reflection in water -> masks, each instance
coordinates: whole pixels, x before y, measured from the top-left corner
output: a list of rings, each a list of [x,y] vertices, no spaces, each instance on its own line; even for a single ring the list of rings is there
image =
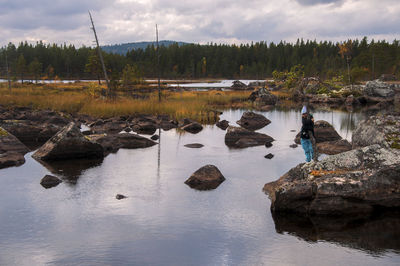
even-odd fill
[[[366,251],[374,255],[378,255],[391,250],[400,254],[400,212],[385,212],[371,218],[357,219],[352,218],[312,217],[306,217],[293,214],[272,214],[275,224],[276,231],[281,234],[286,232],[307,241],[311,242],[326,241],[340,244],[340,245]]]
[[[104,159],[81,159],[79,160],[52,161],[48,162],[40,161],[39,162],[52,173],[68,183],[75,184],[81,175],[87,170],[101,165]]]
[[[261,113],[271,120],[271,124],[257,131],[274,137],[273,147],[260,146],[243,149],[230,149],[223,143],[226,132],[215,126],[206,126],[197,134],[181,134],[174,129],[167,131],[159,130],[159,145],[143,149],[121,149],[116,153],[108,155],[103,161],[81,160],[40,164],[27,153],[25,165],[0,170],[0,265],[88,265],[132,265],[335,265],[339,264],[354,265],[379,265],[392,263],[398,266],[398,219],[364,221],[358,228],[349,224],[341,228],[328,230],[318,222],[305,220],[304,225],[281,219],[274,222],[270,214],[265,211],[270,204],[267,197],[261,190],[264,184],[275,180],[294,166],[304,161],[304,154],[301,148],[293,149],[289,147],[301,125],[300,107],[295,110],[273,110]],[[195,170],[207,164],[215,164],[227,179],[217,190],[201,192],[192,190],[183,183]],[[345,138],[348,119],[341,129],[341,121],[348,118],[345,112],[316,110],[314,114],[315,119],[330,121],[341,136]],[[48,191],[39,185],[40,179],[50,172],[66,181]],[[234,126],[245,110],[227,110],[220,116]],[[205,146],[200,149],[186,149],[183,144],[200,143]],[[298,241],[290,235],[276,234],[280,232],[289,232],[309,241]],[[354,112],[351,118],[356,124],[364,115]],[[128,195],[125,201],[115,200],[115,194]],[[274,158],[268,161],[263,157],[268,153],[274,154]]]

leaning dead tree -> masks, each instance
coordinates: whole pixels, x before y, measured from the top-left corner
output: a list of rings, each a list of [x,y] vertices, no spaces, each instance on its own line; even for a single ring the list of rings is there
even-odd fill
[[[91,29],[93,30],[97,47],[97,49],[99,57],[102,67],[104,73],[104,77],[107,85],[108,90],[108,94],[111,95],[111,89],[109,81],[103,58],[101,49],[99,45],[98,39],[94,24],[90,11],[88,11],[89,13],[90,18],[92,26]]]

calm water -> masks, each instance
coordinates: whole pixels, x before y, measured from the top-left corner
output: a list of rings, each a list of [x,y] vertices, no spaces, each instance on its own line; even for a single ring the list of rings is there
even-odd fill
[[[295,135],[301,124],[299,112],[272,111],[263,113],[273,122],[260,131],[268,134],[277,139],[269,150],[263,146],[237,150],[228,149],[224,143],[225,132],[215,126],[208,126],[198,134],[180,134],[173,130],[161,132],[161,144],[147,149],[123,150],[108,156],[102,161],[73,163],[42,166],[30,157],[31,153],[26,155],[27,162],[23,166],[0,170],[0,265],[400,265],[400,220],[396,217],[379,218],[345,230],[327,230],[293,217],[275,217],[275,222],[269,210],[270,200],[261,190],[265,183],[275,180],[292,167],[303,161],[304,157],[301,147],[294,149],[288,147],[293,141]],[[194,171],[206,164],[215,164],[227,179],[216,190],[199,192],[190,188],[183,183]],[[363,117],[359,114],[350,115],[338,112],[315,112],[316,120],[324,119],[332,123],[341,135],[350,139],[352,126]],[[66,180],[56,187],[46,190],[39,183],[43,175],[52,173]],[[226,111],[222,118],[233,123],[240,118],[243,111]],[[191,149],[183,146],[193,142],[203,143],[204,147],[200,149]],[[119,201],[114,198],[118,192],[129,197]],[[270,152],[276,155],[271,161],[263,157]]]

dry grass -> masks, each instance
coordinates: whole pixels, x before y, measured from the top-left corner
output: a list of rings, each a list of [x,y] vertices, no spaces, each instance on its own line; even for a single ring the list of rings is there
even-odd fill
[[[175,92],[164,91],[162,95],[162,101],[158,102],[158,96],[155,92],[145,94],[147,99],[133,99],[127,96],[120,95],[114,100],[105,99],[100,96],[101,87],[94,83],[83,83],[81,84],[53,84],[37,85],[33,84],[25,85],[17,84],[13,86],[11,92],[6,88],[5,84],[1,84],[0,89],[0,104],[7,106],[28,106],[37,109],[49,109],[71,113],[79,113],[91,115],[97,117],[109,117],[122,115],[141,114],[150,114],[154,115],[163,114],[167,114],[174,118],[179,119],[187,117],[204,122],[213,118],[214,113],[213,110],[219,108],[228,108],[242,103],[249,96],[250,92],[236,91],[222,92],[224,91],[207,91],[197,92],[193,91]]]

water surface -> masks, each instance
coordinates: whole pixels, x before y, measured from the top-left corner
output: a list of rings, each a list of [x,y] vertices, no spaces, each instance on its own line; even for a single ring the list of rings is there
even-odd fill
[[[243,149],[229,149],[224,143],[225,132],[214,126],[207,126],[198,134],[183,134],[173,130],[161,132],[160,144],[146,149],[123,150],[108,156],[103,161],[87,161],[60,163],[43,166],[30,157],[31,153],[26,155],[27,162],[22,166],[0,170],[0,265],[342,265],[400,265],[399,227],[399,217],[379,217],[371,221],[365,221],[350,228],[329,229],[319,226],[326,224],[289,217],[273,217],[269,211],[270,201],[261,190],[265,183],[275,180],[287,171],[305,159],[301,147],[294,149],[289,147],[295,136],[301,125],[300,111],[274,111],[262,113],[273,122],[260,131],[276,139],[271,148],[262,146]],[[195,191],[183,183],[193,172],[205,164],[215,164],[227,179],[214,191]],[[334,125],[340,135],[350,140],[353,127],[364,115],[355,113],[328,112],[317,111],[314,115],[316,120],[326,120]],[[52,174],[63,178],[64,182],[52,189],[44,189],[39,183],[44,174]],[[234,125],[244,111],[234,110],[223,113],[222,117]],[[205,144],[202,149],[189,149],[183,145],[195,142]],[[114,198],[119,193],[129,197],[119,201]],[[269,152],[276,156],[271,161],[264,158]]]

